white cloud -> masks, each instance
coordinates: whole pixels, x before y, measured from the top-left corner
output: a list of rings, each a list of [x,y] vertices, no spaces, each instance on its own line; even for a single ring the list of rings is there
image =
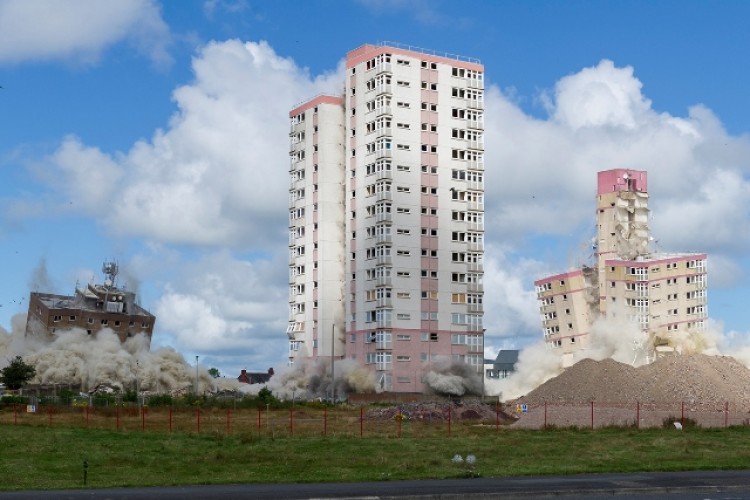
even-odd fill
[[[535,333],[540,329],[538,310],[532,276],[542,270],[542,263],[520,258],[508,259],[504,250],[494,245],[486,247],[484,284],[485,288],[484,308],[485,312],[486,344],[501,343],[503,337],[524,336],[531,332]]]
[[[52,60],[59,59],[86,64],[96,62],[107,47],[126,39],[157,65],[162,66],[172,61],[166,49],[169,42],[169,29],[162,19],[159,5],[153,0],[70,0],[63,2],[52,0],[5,0],[0,5],[0,63],[16,63],[34,60]]]
[[[260,364],[280,361],[287,347],[284,342],[287,308],[287,291],[285,282],[286,263],[278,259],[271,261],[261,259],[253,261],[239,260],[227,252],[221,251],[209,254],[193,263],[175,263],[179,272],[170,271],[171,280],[164,285],[164,290],[154,309],[159,330],[169,333],[182,349],[216,356],[241,353],[248,360],[264,361]]]
[[[561,78],[555,86],[555,102],[548,102],[548,107],[552,112],[554,120],[574,130],[584,127],[609,127],[634,129],[650,110],[650,102],[641,93],[641,82],[633,77],[633,67],[616,68],[611,60],[602,60],[597,67],[586,68],[575,74]]]
[[[168,129],[157,131],[151,140],[137,142],[128,153],[110,157],[70,137],[50,160],[71,181],[63,184],[70,198],[85,197],[90,206],[107,207],[103,220],[114,233],[123,236],[139,236],[166,243],[265,248],[286,240],[286,217],[288,182],[288,112],[296,102],[324,91],[338,91],[343,78],[342,70],[315,78],[289,60],[278,56],[265,42],[247,44],[233,40],[207,44],[194,60],[195,82],[175,90],[174,97],[180,111],[171,118]],[[117,204],[108,204],[104,196],[89,196],[89,190],[105,193],[117,193]]]

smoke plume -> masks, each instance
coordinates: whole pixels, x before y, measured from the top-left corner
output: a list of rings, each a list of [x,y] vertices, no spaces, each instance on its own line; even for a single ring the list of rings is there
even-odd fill
[[[464,363],[455,363],[448,358],[438,358],[431,363],[429,371],[424,375],[423,380],[429,392],[436,394],[449,396],[482,395],[482,382],[481,377],[472,366]]]
[[[590,334],[590,346],[584,350],[574,351],[573,363],[586,359],[601,360],[610,359],[637,367],[654,360],[654,355],[651,338],[640,330],[636,324],[625,319],[626,313],[610,310],[613,315],[599,317],[594,321]],[[557,350],[540,341],[521,350],[515,372],[506,379],[487,381],[486,393],[507,400],[516,399],[526,394],[548,380],[557,376],[564,371],[562,358]],[[729,355],[750,367],[750,349],[745,338],[737,339],[740,335],[731,334],[726,336],[722,334],[720,326],[709,321],[704,332],[692,332],[681,330],[670,333],[669,341],[675,355],[688,354]]]
[[[0,328],[0,365],[4,365],[15,356],[22,356],[25,361],[36,368],[36,376],[30,383],[43,385],[64,384],[80,386],[83,391],[92,391],[103,386],[120,390],[136,389],[136,381],[142,391],[177,393],[192,390],[197,380],[199,393],[230,388],[236,389],[240,384],[233,380],[213,379],[204,368],[189,365],[181,354],[168,347],[150,351],[147,336],[139,334],[121,343],[117,335],[109,329],[104,329],[91,337],[84,329],[75,328],[65,331],[58,330],[52,339],[44,335],[25,335],[25,316],[15,315],[12,321],[12,334]]]
[[[42,257],[32,273],[29,283],[29,287],[32,292],[46,291],[48,294],[50,290],[54,290],[46,265],[46,259]]]
[[[292,397],[306,399],[331,397],[332,393],[331,388],[330,362],[304,360],[290,367],[279,368],[266,386],[280,399],[291,399]],[[335,391],[338,398],[353,392],[359,393],[376,392],[376,384],[374,374],[352,360],[339,360],[334,363]]]

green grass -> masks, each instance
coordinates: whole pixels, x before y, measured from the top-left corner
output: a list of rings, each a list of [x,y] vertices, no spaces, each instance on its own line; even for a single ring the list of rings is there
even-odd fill
[[[201,433],[134,432],[68,427],[46,427],[23,425],[1,425],[0,490],[82,488],[84,459],[88,462],[88,487],[107,487],[272,482],[356,481],[559,474],[594,472],[663,471],[723,469],[745,469],[750,461],[750,428],[696,429],[681,432],[673,429],[624,429],[612,428],[596,430],[555,429],[544,431],[497,429],[491,426],[449,436],[406,437],[294,437],[286,436],[274,438],[250,433],[235,432],[229,435],[216,431]],[[464,456],[470,453],[478,457],[474,467],[452,464],[451,459],[456,453]]]

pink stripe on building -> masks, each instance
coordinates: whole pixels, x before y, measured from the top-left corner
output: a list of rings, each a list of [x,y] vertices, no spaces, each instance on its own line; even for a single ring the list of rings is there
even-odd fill
[[[467,69],[480,72],[484,72],[484,67],[482,64],[446,57],[423,53],[418,51],[407,50],[385,45],[380,46],[365,44],[347,53],[346,63],[347,68],[351,68],[367,60],[382,54],[388,53],[394,55],[401,55],[409,57],[416,57],[422,60],[442,64],[446,64],[455,67]]]
[[[321,94],[297,106],[291,111],[289,113],[289,117],[291,118],[299,114],[320,104],[324,104],[343,105],[343,98],[340,96]]]
[[[580,276],[583,274],[581,270],[577,270],[568,272],[548,277],[535,281],[534,284],[536,286],[540,286],[540,285],[559,280]]]
[[[630,191],[647,192],[647,172],[627,169],[614,169],[612,170],[598,172],[598,194],[600,195],[618,191]]]

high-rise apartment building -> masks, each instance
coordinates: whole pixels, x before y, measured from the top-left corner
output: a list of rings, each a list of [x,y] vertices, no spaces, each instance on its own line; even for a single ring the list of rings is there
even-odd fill
[[[559,349],[565,364],[573,362],[578,352],[587,348],[591,344],[590,332],[593,322],[602,315],[640,328],[647,340],[644,347],[649,357],[674,350],[674,332],[700,335],[704,328],[707,315],[706,295],[707,281],[706,254],[672,253],[655,252],[651,249],[648,222],[647,172],[643,171],[616,169],[598,173],[595,252],[596,264],[535,281],[545,339],[550,348]]]
[[[291,110],[290,263],[290,317],[288,329],[291,364],[298,358],[348,358],[373,371],[380,389],[403,392],[422,392],[424,375],[437,357],[469,364],[481,374],[483,359],[484,151],[483,134],[483,66],[476,60],[387,44],[361,46],[347,54],[344,96],[319,96]]]

